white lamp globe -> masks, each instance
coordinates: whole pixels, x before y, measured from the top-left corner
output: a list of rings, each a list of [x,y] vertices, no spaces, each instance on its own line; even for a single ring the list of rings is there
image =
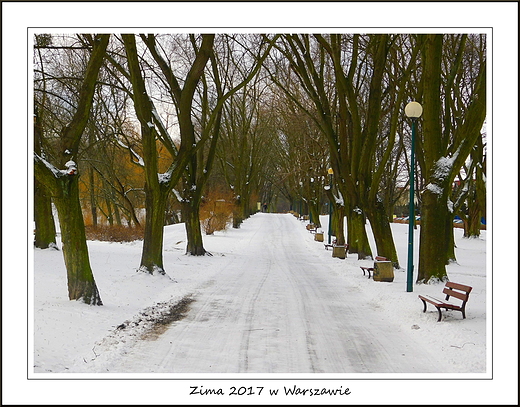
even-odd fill
[[[407,117],[412,118],[418,118],[422,115],[423,109],[420,103],[414,101],[409,103],[408,103],[405,108],[405,113]]]

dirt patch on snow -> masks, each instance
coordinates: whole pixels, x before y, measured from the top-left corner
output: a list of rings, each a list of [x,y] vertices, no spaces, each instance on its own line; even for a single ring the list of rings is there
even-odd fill
[[[171,301],[158,303],[143,310],[139,314],[117,326],[113,332],[114,336],[134,336],[140,339],[155,340],[160,335],[165,332],[169,325],[174,322],[183,319],[187,314],[190,308],[190,304],[195,301],[190,295],[183,297],[180,301],[174,302]]]
[[[159,316],[153,320],[153,322],[149,330],[143,334],[142,339],[149,340],[156,340],[160,335],[164,333],[173,322],[180,320],[186,317],[190,309],[190,304],[195,300],[190,297],[185,297],[174,305],[162,310]]]
[[[112,360],[120,358],[128,353],[133,346],[140,340],[156,340],[160,335],[164,333],[173,322],[178,321],[186,317],[190,309],[190,305],[194,300],[191,295],[187,295],[180,300],[174,300],[158,303],[143,310],[132,318],[123,322],[114,329],[105,337],[92,348],[93,358],[83,358],[83,361],[88,364],[93,363],[99,363],[99,367],[93,369],[101,369],[98,371],[106,371],[101,366]]]

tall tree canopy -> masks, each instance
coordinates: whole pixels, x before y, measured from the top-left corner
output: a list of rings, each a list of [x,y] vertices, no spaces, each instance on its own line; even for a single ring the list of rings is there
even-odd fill
[[[485,216],[486,36],[475,34],[320,34],[208,34],[36,35],[34,46],[34,105],[35,245],[42,248],[55,247],[56,239],[51,202],[57,210],[69,283],[69,297],[91,304],[102,304],[88,259],[84,220],[144,227],[143,251],[138,269],[150,274],[165,274],[163,260],[163,230],[173,197],[179,210],[172,218],[185,222],[187,237],[186,254],[205,255],[199,210],[210,187],[232,197],[234,228],[257,209],[256,202],[267,203],[276,211],[277,199],[293,209],[307,211],[316,223],[329,200],[333,209],[336,243],[348,243],[350,252],[362,259],[373,257],[374,250],[400,267],[390,225],[394,209],[411,181],[416,185],[421,218],[418,283],[447,280],[445,264],[454,260],[453,217],[458,214],[465,222],[465,236],[478,236],[481,218]],[[422,103],[424,113],[418,122],[416,180],[408,179],[411,143],[409,124],[403,108],[411,99]],[[372,228],[376,247],[370,247],[366,227]]]

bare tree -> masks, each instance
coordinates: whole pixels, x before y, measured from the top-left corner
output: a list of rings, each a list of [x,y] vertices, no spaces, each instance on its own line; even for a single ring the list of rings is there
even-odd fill
[[[257,207],[252,207],[252,198],[255,193],[259,194],[260,185],[270,173],[270,164],[274,157],[271,141],[275,134],[274,126],[275,120],[273,112],[269,107],[269,90],[264,78],[257,76],[244,88],[235,94],[224,107],[221,141],[217,153],[221,172],[234,196],[233,227],[238,229],[243,221],[249,217]]]
[[[35,237],[34,246],[42,249],[53,248],[58,249],[56,242],[56,231],[52,209],[52,205],[51,198],[44,184],[34,177],[34,211]],[[42,125],[40,116],[36,107],[34,117],[34,152],[41,156],[42,152],[41,146],[42,140]]]
[[[92,43],[92,49],[88,58],[88,63],[77,96],[77,102],[73,111],[73,116],[61,130],[56,145],[57,150],[51,152],[56,164],[51,163],[47,158],[40,154],[34,153],[34,169],[37,180],[46,186],[56,206],[60,223],[64,259],[67,270],[69,299],[74,300],[79,300],[92,305],[103,305],[101,300],[90,265],[85,234],[85,230],[79,196],[79,172],[76,164],[81,137],[88,121],[98,75],[104,59],[110,35],[103,34],[94,36]]]
[[[165,274],[162,256],[165,214],[168,195],[179,180],[190,158],[195,152],[195,143],[189,143],[195,139],[195,131],[192,119],[192,107],[194,94],[212,50],[215,35],[203,35],[201,44],[196,53],[194,59],[181,87],[170,66],[156,52],[154,35],[142,36],[154,57],[166,75],[166,83],[177,104],[177,113],[181,137],[181,144],[178,150],[173,142],[155,108],[148,93],[139,61],[137,46],[134,35],[127,34],[122,36],[125,47],[132,86],[135,111],[141,125],[141,131],[144,167],[145,169],[146,219],[143,248],[140,269],[151,274],[155,272]],[[172,163],[165,173],[159,174],[156,140],[161,140],[168,149],[173,159]]]
[[[288,184],[285,190],[292,190],[295,197],[303,203],[302,208],[304,213],[308,214],[310,219],[317,227],[321,227],[320,219],[321,207],[324,196],[325,186],[329,181],[327,177],[327,164],[329,160],[329,154],[327,144],[322,133],[313,120],[296,106],[291,99],[280,93],[276,113],[278,120],[278,127],[280,142],[278,149],[282,155],[280,161],[280,175],[283,175],[284,182]]]
[[[447,280],[446,265],[449,261],[453,230],[453,213],[448,202],[452,189],[453,182],[481,135],[486,113],[486,75],[485,38],[481,36],[455,35],[437,35],[424,35],[423,70],[422,76],[423,100],[422,147],[420,151],[423,155],[420,161],[426,180],[426,186],[422,192],[422,204],[419,258],[418,283],[426,283]],[[472,68],[467,71],[470,63]]]
[[[390,258],[398,268],[397,255],[388,221],[388,214],[379,193],[383,175],[390,159],[395,137],[396,126],[386,132],[389,136],[381,144],[380,139],[383,117],[393,117],[397,115],[396,110],[382,111],[383,99],[393,95],[396,84],[383,91],[389,50],[396,38],[389,35],[352,36],[336,35],[286,35],[278,49],[289,62],[292,71],[296,74],[298,82],[315,105],[316,115],[301,105],[314,119],[324,135],[329,147],[331,165],[334,171],[334,180],[338,187],[338,196],[333,200],[336,204],[336,213],[340,218],[347,215],[349,251],[357,253],[360,260],[372,254],[365,228],[366,218],[370,218],[379,254]],[[295,94],[273,74],[274,80],[286,90],[288,95]],[[338,243],[345,243],[339,226]]]
[[[210,65],[205,73],[204,67],[200,66],[200,82],[189,87],[186,81],[181,93],[179,93],[180,88],[170,62],[164,54],[165,45],[158,42],[154,35],[145,36],[141,36],[161,72],[161,82],[167,85],[168,92],[175,106],[179,120],[179,127],[182,150],[186,146],[194,147],[197,151],[191,154],[187,160],[183,187],[179,194],[188,239],[186,252],[195,255],[202,255],[206,253],[203,245],[199,214],[200,203],[204,189],[213,165],[220,132],[222,113],[225,102],[256,76],[272,45],[261,42],[253,46],[247,43],[247,35],[243,38],[225,35],[219,37],[219,41],[213,45],[214,37],[212,35],[212,44],[207,50]],[[192,48],[189,55],[200,55],[206,52],[204,48],[204,39],[201,45],[197,43],[194,35],[189,35],[187,45]],[[184,96],[187,88],[192,94],[189,106]],[[198,118],[198,129],[191,121],[193,117]],[[200,104],[196,106],[192,103],[196,100]],[[243,40],[245,45],[239,44]],[[195,96],[198,88],[200,92]]]

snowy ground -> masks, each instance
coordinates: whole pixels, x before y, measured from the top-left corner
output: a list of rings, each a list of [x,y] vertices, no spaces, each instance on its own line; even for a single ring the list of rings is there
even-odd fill
[[[485,290],[479,290],[475,297],[476,304],[467,323],[454,330],[438,331],[435,312],[417,316],[420,301],[415,301],[407,322],[395,313],[408,305],[386,295],[389,283],[378,283],[363,277],[354,257],[345,261],[333,258],[292,215],[260,214],[255,216],[239,231],[208,240],[208,248],[214,247],[213,256],[199,259],[183,256],[171,260],[171,278],[130,275],[138,280],[127,291],[129,302],[140,295],[141,286],[147,284],[162,297],[160,306],[134,317],[128,313],[110,321],[111,333],[99,340],[106,332],[99,332],[98,341],[87,343],[83,349],[76,348],[63,360],[46,360],[50,343],[58,349],[63,350],[71,336],[54,329],[51,340],[48,330],[39,330],[40,326],[51,325],[44,302],[36,304],[35,372],[153,373],[447,373],[482,373],[486,371],[485,342]],[[192,300],[186,318],[174,323],[167,332],[161,323],[159,335],[155,329],[147,331],[148,322],[171,302],[177,302],[181,295]],[[167,247],[168,254],[184,247],[177,225],[168,229]],[[97,269],[105,268],[101,264],[121,265],[120,256],[104,251]],[[444,341],[431,351],[429,335],[450,335],[450,343]],[[106,304],[110,310],[121,294],[107,292]],[[444,328],[461,323],[459,315],[449,315]],[[120,279],[128,278],[130,266],[119,270]],[[126,285],[122,281],[111,285],[120,290],[126,290]],[[104,309],[97,309],[96,319],[108,314]],[[472,328],[469,334],[462,336],[456,331]],[[481,254],[485,257],[485,241],[481,240]],[[154,292],[144,305],[154,304]],[[133,348],[134,341],[142,337],[147,338]],[[55,321],[63,322],[62,312],[55,316]],[[101,326],[94,320],[86,326]],[[37,264],[46,263],[45,259],[36,259]],[[36,286],[45,286],[44,282],[37,280]],[[438,351],[443,352],[443,361],[438,356]],[[100,280],[99,287],[109,285]],[[422,332],[418,324],[426,326]],[[79,317],[71,312],[75,321]],[[461,276],[462,282],[469,283]]]
[[[312,373],[326,374],[345,373],[342,377],[358,377],[355,373],[366,373],[375,378],[387,377],[383,373],[433,373],[433,377],[446,377],[447,373],[469,377],[489,377],[488,324],[486,305],[489,301],[486,274],[486,232],[478,239],[460,239],[461,230],[457,229],[458,263],[448,267],[450,279],[474,287],[464,321],[458,313],[448,313],[442,322],[436,323],[437,313],[431,310],[424,314],[417,293],[439,294],[440,286],[414,286],[415,293],[406,293],[406,272],[396,271],[393,283],[376,282],[363,276],[359,265],[370,265],[371,261],[360,261],[352,254],[344,260],[334,258],[305,228],[305,224],[290,215],[256,214],[238,230],[231,230],[204,238],[212,257],[193,257],[184,255],[185,235],[183,224],[166,227],[164,247],[165,266],[169,276],[148,276],[135,271],[140,259],[141,242],[123,243],[89,242],[92,267],[105,306],[91,307],[67,300],[64,266],[61,251],[34,250],[34,356],[32,378],[51,374],[60,377],[74,377],[76,373],[120,373],[117,377],[124,377],[124,373],[161,373],[160,377],[183,378],[186,374],[209,373],[259,373],[261,377],[284,377],[265,373],[295,373],[297,377],[313,377]],[[172,323],[168,331],[161,334],[152,321],[184,298],[194,299],[186,318]],[[393,224],[401,264],[406,264],[407,225]],[[342,330],[345,336],[342,343],[335,336]],[[268,329],[274,333],[270,336],[259,335]],[[344,359],[348,354],[357,356],[357,360]],[[323,217],[325,231],[328,217]]]
[[[437,322],[437,312],[431,308],[424,314],[417,294],[439,295],[442,285],[414,285],[414,292],[406,293],[406,271],[396,269],[393,283],[376,282],[364,276],[359,266],[373,263],[350,254],[345,260],[333,258],[305,227],[305,223],[288,214],[258,214],[246,221],[239,230],[230,229],[205,238],[205,246],[214,256],[197,257],[185,255],[185,232],[182,224],[165,227],[164,260],[167,276],[150,276],[136,272],[140,258],[142,242],[122,243],[89,241],[91,263],[104,306],[94,307],[68,300],[62,251],[34,249],[33,284],[29,288],[29,325],[28,350],[28,375],[30,379],[145,379],[138,382],[155,389],[144,394],[127,394],[136,382],[132,380],[95,380],[96,385],[127,389],[103,396],[93,393],[90,398],[118,404],[129,397],[128,403],[172,403],[173,396],[183,404],[205,403],[220,404],[268,403],[281,404],[341,403],[349,387],[349,403],[388,402],[396,397],[399,404],[416,403],[415,392],[395,391],[406,383],[413,383],[413,388],[442,386],[446,390],[459,388],[461,381],[448,379],[469,379],[481,386],[492,378],[490,280],[488,271],[486,230],[479,239],[461,239],[462,229],[455,229],[458,263],[447,266],[450,280],[473,286],[465,320],[460,313],[444,313],[443,322]],[[289,380],[287,387],[339,389],[338,395],[309,399],[309,395],[283,397],[270,395],[267,390],[280,389]],[[392,224],[401,264],[406,265],[408,228],[406,224]],[[226,395],[190,395],[193,386],[218,392],[220,388]],[[68,393],[51,392],[48,397],[58,404]],[[155,384],[162,381],[149,379],[170,379],[166,392]],[[231,398],[232,387],[252,393]],[[67,381],[71,392],[81,380]],[[383,389],[388,384],[391,390],[373,391],[374,384]],[[323,228],[327,231],[327,218],[323,216]],[[169,324],[156,323],[169,318]]]

